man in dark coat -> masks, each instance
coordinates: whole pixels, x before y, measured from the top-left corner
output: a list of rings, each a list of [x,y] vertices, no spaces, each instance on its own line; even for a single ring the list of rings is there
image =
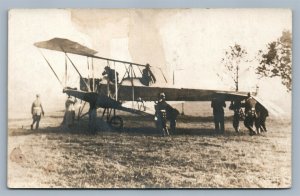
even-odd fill
[[[231,102],[229,109],[234,111],[233,120],[233,126],[236,132],[239,132],[240,130],[239,124],[240,118],[240,113],[241,107],[242,105],[240,100],[235,100]]]
[[[167,120],[171,121],[170,122],[170,127],[171,133],[173,133],[174,134],[176,130],[176,121],[178,114],[179,116],[179,112],[178,110],[174,108],[169,105],[168,105],[166,110],[167,114]]]
[[[256,111],[256,106],[257,102],[251,95],[251,93],[248,93],[248,96],[245,102],[245,116],[244,125],[249,129],[250,135],[255,135],[256,133],[253,128],[253,123],[254,125],[257,116]]]
[[[215,126],[215,131],[219,133],[224,133],[225,129],[224,124],[224,109],[226,106],[225,100],[221,97],[216,96],[212,99],[211,106],[213,109],[214,122]]]
[[[260,130],[266,132],[267,132],[266,126],[265,121],[266,123],[266,119],[269,115],[268,110],[265,108],[259,103],[257,103],[256,106],[256,110],[257,116],[255,125],[256,125],[257,132],[258,132],[259,134]]]
[[[167,126],[167,109],[169,106],[166,102],[165,98],[165,94],[164,93],[160,93],[158,102],[157,103],[155,106],[155,115],[157,118],[157,124],[156,124],[158,128],[162,131],[162,135],[164,136],[169,135],[169,132]]]

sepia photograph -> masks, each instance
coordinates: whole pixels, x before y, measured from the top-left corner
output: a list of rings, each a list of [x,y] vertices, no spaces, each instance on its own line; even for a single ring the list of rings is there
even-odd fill
[[[11,9],[8,14],[8,63],[7,184],[9,188],[143,189],[250,189],[282,189],[291,188],[292,182],[292,11],[288,9],[206,9],[191,8],[187,9]]]

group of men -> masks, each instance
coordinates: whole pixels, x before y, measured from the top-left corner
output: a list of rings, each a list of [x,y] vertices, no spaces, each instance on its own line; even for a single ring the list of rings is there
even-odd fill
[[[265,132],[267,131],[265,122],[268,115],[268,111],[250,95],[252,93],[248,93],[247,97],[243,103],[239,98],[231,102],[229,109],[234,111],[233,120],[232,124],[236,132],[240,131],[239,123],[243,118],[245,127],[249,130],[249,135],[254,135],[259,133],[263,131]],[[215,127],[215,131],[219,133],[224,133],[225,130],[224,125],[224,109],[226,106],[224,98],[217,96],[212,99],[211,106],[213,108],[213,112]],[[244,106],[244,113],[242,109]],[[255,124],[255,129],[253,128]]]
[[[35,125],[35,129],[38,129],[41,118],[45,114],[41,101],[39,93],[38,95],[37,93],[36,98],[33,102],[31,108],[31,112],[33,121],[31,125],[30,124],[31,130],[34,128]],[[70,97],[72,96],[68,96],[68,98],[65,103],[65,113],[63,119],[62,125],[65,125],[66,127],[70,127],[74,124],[75,114],[75,110],[74,105],[77,101],[76,99],[74,100]]]
[[[268,111],[259,103],[248,93],[247,98],[243,102],[239,99],[232,101],[229,107],[229,109],[234,111],[233,120],[232,124],[236,132],[240,132],[240,128],[239,124],[240,120],[244,120],[244,124],[246,128],[248,128],[250,135],[254,135],[259,133],[263,131],[267,131],[265,123],[266,119],[268,115]],[[166,98],[164,93],[160,93],[158,101],[155,106],[155,114],[156,126],[161,132],[163,136],[170,135],[170,133],[167,127],[167,121],[170,121],[170,129],[173,134],[176,128],[176,119],[179,114],[178,110],[177,110],[166,103]],[[215,131],[218,133],[224,133],[225,129],[224,122],[224,109],[226,106],[225,99],[221,96],[214,96],[211,102],[211,106],[213,109],[214,122],[215,126]],[[245,108],[243,112],[243,108]]]
[[[243,103],[240,99],[233,100],[228,108],[234,112],[232,124],[236,132],[240,131],[239,123],[243,118],[245,127],[248,128],[250,135],[255,135],[262,131],[267,132],[265,121],[268,116],[268,111],[249,94]],[[157,127],[161,132],[163,136],[171,135],[167,127],[167,121],[170,121],[170,129],[171,133],[174,133],[176,128],[176,119],[179,114],[178,110],[170,106],[166,101],[166,97],[164,93],[160,93],[158,100],[155,105],[155,118]],[[215,131],[219,133],[224,133],[225,129],[224,122],[224,108],[226,108],[226,104],[224,99],[220,96],[216,96],[212,99],[211,106],[213,109],[214,122],[215,126]],[[42,105],[39,95],[36,95],[36,100],[32,104],[31,110],[33,121],[31,125],[31,130],[36,124],[35,128],[38,129],[41,116],[45,114]],[[76,99],[74,100],[69,96],[65,104],[66,109],[62,124],[68,127],[72,126],[74,123],[75,115],[75,111],[74,104],[76,103]],[[242,107],[245,108],[243,113]],[[256,129],[253,128],[254,124]]]

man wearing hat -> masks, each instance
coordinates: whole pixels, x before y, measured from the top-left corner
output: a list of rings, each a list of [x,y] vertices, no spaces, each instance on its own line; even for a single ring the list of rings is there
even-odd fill
[[[169,133],[168,129],[166,125],[167,117],[167,107],[169,106],[166,102],[165,98],[165,94],[164,93],[160,93],[159,95],[159,99],[156,105],[155,106],[155,115],[157,118],[157,126],[162,132],[163,136],[168,135],[169,135]]]
[[[163,92],[159,94],[159,99],[155,107],[156,114],[155,115],[157,118],[157,127],[162,130],[164,136],[166,135],[170,135],[169,131],[166,124],[168,119],[170,122],[171,133],[175,133],[176,127],[176,119],[179,114],[179,111],[171,106],[166,102],[166,97],[164,93]]]
[[[241,114],[240,110],[241,111],[242,104],[240,100],[236,99],[237,100],[231,101],[230,107],[229,105],[229,109],[234,111],[233,120],[233,122],[232,123],[234,128],[236,132],[239,132],[240,130],[239,123]]]
[[[40,128],[39,127],[39,124],[41,117],[42,114],[44,117],[44,111],[41,103],[39,94],[36,95],[36,100],[32,103],[31,112],[33,120],[32,125],[31,123],[31,128],[32,130],[35,123],[36,123],[36,129]]]
[[[155,83],[156,81],[156,79],[154,75],[150,69],[150,65],[148,64],[146,64],[146,65],[142,72],[142,78],[140,80],[143,85],[148,86],[150,85],[150,82]]]

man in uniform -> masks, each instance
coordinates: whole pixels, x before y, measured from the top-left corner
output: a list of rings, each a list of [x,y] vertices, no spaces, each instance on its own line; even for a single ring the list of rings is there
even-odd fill
[[[41,119],[41,115],[45,116],[44,115],[44,112],[41,101],[40,102],[40,97],[37,93],[36,98],[36,100],[32,103],[31,112],[33,120],[32,125],[31,123],[31,128],[32,130],[34,125],[36,122],[36,129],[40,128],[39,127],[39,123]]]
[[[97,130],[97,124],[96,120],[97,116],[97,111],[96,102],[94,101],[92,102],[90,102],[90,107],[88,112],[89,116],[88,131],[92,134],[96,134]]]
[[[257,103],[256,106],[256,110],[257,116],[256,121],[255,125],[256,123],[256,128],[258,133],[261,131],[259,130],[266,132],[267,132],[266,126],[265,121],[266,123],[266,119],[269,115],[268,110],[265,108],[259,103]]]
[[[178,114],[179,116],[179,112],[178,110],[174,108],[169,105],[168,106],[166,112],[167,110],[167,118],[170,122],[170,127],[171,133],[173,133],[174,134],[176,130],[176,121]]]
[[[239,124],[240,118],[240,110],[242,105],[240,100],[233,100],[235,101],[231,101],[231,103],[229,107],[229,109],[234,111],[233,122],[233,126],[236,132],[239,132],[240,130]]]
[[[168,104],[166,102],[166,97],[164,93],[160,93],[159,95],[159,99],[156,105],[155,106],[155,115],[157,119],[157,126],[162,132],[163,136],[168,135],[170,135],[169,131],[167,127],[167,120],[171,121],[170,122],[171,133],[175,133],[176,127],[176,119],[179,113],[179,111]]]
[[[256,133],[253,128],[253,123],[254,125],[257,116],[256,115],[256,107],[257,101],[252,97],[250,92],[249,91],[247,98],[245,102],[245,116],[244,125],[248,128],[250,132],[249,134],[251,135],[255,135]]]
[[[215,131],[218,133],[224,133],[225,130],[224,125],[224,109],[226,106],[225,100],[221,97],[216,96],[212,99],[211,106],[213,109],[214,121],[215,127]]]
[[[165,94],[164,93],[160,93],[159,95],[159,99],[156,105],[155,106],[155,114],[157,122],[156,123],[157,127],[162,131],[162,135],[164,136],[169,135],[169,132],[166,124],[167,122],[167,107],[169,106],[166,102],[165,98]]]

